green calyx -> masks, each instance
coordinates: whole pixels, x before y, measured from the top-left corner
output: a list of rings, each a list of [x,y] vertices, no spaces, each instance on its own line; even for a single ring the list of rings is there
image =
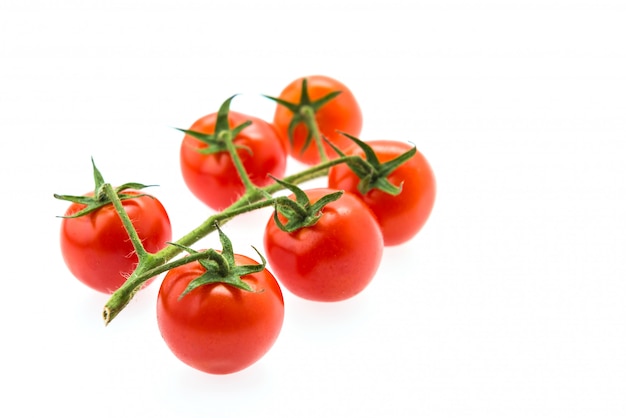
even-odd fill
[[[106,183],[101,173],[97,168],[92,158],[92,163],[95,186],[93,196],[75,195],[62,195],[54,194],[55,198],[62,200],[85,205],[83,209],[69,216],[59,216],[62,218],[76,218],[86,215],[112,203],[106,193],[105,189]],[[125,190],[132,189],[138,190],[153,186],[133,182],[129,182],[117,187],[113,189],[121,201],[141,197],[147,195],[141,194],[132,194],[124,193]]]
[[[261,259],[261,264],[243,265],[236,265],[234,253],[231,241],[222,231],[216,222],[215,226],[219,234],[222,250],[221,252],[211,249],[201,252],[207,256],[197,260],[206,271],[205,273],[191,281],[179,297],[179,300],[198,287],[209,284],[221,283],[232,286],[245,291],[254,292],[255,290],[247,283],[242,280],[243,276],[263,271],[266,265],[266,260],[256,248],[252,247],[257,253]],[[184,249],[191,254],[199,254],[199,252],[187,247],[172,243],[171,245],[175,245]]]
[[[318,131],[315,115],[320,108],[340,94],[342,91],[333,91],[318,99],[313,102],[310,98],[308,90],[308,82],[305,77],[302,81],[300,102],[294,103],[275,97],[269,96],[263,96],[287,108],[293,113],[293,117],[288,127],[288,138],[293,146],[293,141],[294,131],[299,124],[304,124],[307,129],[307,136],[304,144],[300,152],[304,152],[310,145],[314,138],[314,133]]]
[[[294,193],[295,201],[284,196],[276,198],[275,209],[273,217],[276,224],[282,231],[289,233],[293,232],[302,228],[313,226],[322,216],[322,209],[328,204],[339,199],[343,195],[343,191],[339,191],[328,194],[324,196],[312,204],[304,191],[295,185],[275,179],[275,181]],[[279,212],[287,221],[283,223],[278,216]]]
[[[365,159],[347,161],[346,163],[349,167],[360,179],[360,181],[357,187],[360,193],[364,195],[373,189],[377,189],[395,196],[401,193],[402,189],[402,183],[398,186],[394,185],[388,180],[388,176],[404,163],[413,157],[417,151],[416,146],[406,152],[391,160],[384,163],[380,162],[374,150],[365,142],[353,136],[343,132],[339,132],[354,142],[364,153]],[[346,156],[343,152],[331,143],[328,142],[340,156]]]
[[[253,123],[249,120],[231,129],[229,123],[228,116],[230,109],[230,104],[236,95],[233,95],[223,102],[218,111],[216,120],[214,133],[208,134],[195,131],[176,128],[178,130],[198,140],[207,145],[206,147],[195,150],[202,154],[215,154],[221,152],[228,152],[227,141],[232,141],[247,127]],[[251,150],[247,147],[236,145],[236,148],[244,149],[251,153]]]

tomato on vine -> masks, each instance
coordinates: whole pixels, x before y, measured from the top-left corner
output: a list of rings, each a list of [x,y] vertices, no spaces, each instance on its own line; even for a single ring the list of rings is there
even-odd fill
[[[135,268],[138,262],[138,257],[127,232],[117,212],[102,190],[103,181],[100,173],[94,165],[94,175],[96,182],[96,190],[81,196],[55,195],[56,198],[72,202],[62,219],[60,236],[61,252],[66,265],[74,276],[89,287],[103,293],[112,293],[120,287]],[[147,186],[135,183],[128,183],[117,188],[116,192],[121,200],[122,205],[131,220],[146,251],[154,253],[165,247],[172,238],[171,224],[166,210],[158,199],[137,190]]]
[[[233,96],[223,103],[218,112],[209,114],[195,121],[188,130],[180,130],[185,133],[180,150],[180,164],[183,178],[190,191],[201,201],[215,210],[222,210],[231,204],[246,192],[246,187],[228,150],[229,142],[233,143],[248,178],[253,185],[261,187],[272,181],[268,175],[281,177],[285,174],[287,154],[282,141],[273,125],[259,118],[228,110]]]
[[[139,289],[158,275],[168,272],[160,290],[159,311],[162,334],[176,355],[192,366],[213,373],[230,373],[252,364],[271,346],[282,323],[282,295],[274,277],[264,266],[226,250],[218,257],[216,252],[199,253],[187,248],[239,215],[273,205],[276,209],[264,228],[263,244],[270,264],[280,281],[295,295],[315,301],[338,301],[350,298],[362,292],[374,277],[380,263],[384,246],[402,244],[418,233],[428,219],[435,200],[435,178],[428,162],[416,148],[396,141],[361,141],[356,138],[362,127],[361,111],[351,91],[344,84],[328,77],[316,75],[295,80],[276,97],[265,96],[277,103],[273,123],[229,110],[233,95],[223,103],[217,112],[198,119],[184,134],[179,155],[181,169],[186,185],[195,196],[216,211],[198,226],[170,245],[171,228],[167,214],[158,200],[139,191],[145,186],[129,182],[115,190],[96,176],[96,192],[82,196],[54,196],[73,202],[62,223],[62,248],[64,259],[74,274],[94,288],[112,294],[102,311],[106,325],[124,309]],[[250,302],[268,327],[265,334],[259,334],[262,326],[248,313],[243,323],[228,300],[246,301],[270,288],[274,302]],[[201,300],[214,298],[225,310],[212,314],[228,316],[227,328],[189,318],[204,309]],[[323,163],[284,178],[288,153],[305,164]],[[320,177],[328,173],[328,187],[304,191],[294,185]],[[211,341],[210,347],[186,348],[183,341]],[[174,294],[194,303],[170,304]],[[175,259],[184,248],[193,253],[183,259]],[[274,195],[284,189],[291,190],[292,196]],[[260,341],[259,346],[252,350],[245,342]],[[234,337],[221,338],[232,330]]]
[[[264,247],[268,261],[280,283],[295,295],[309,300],[330,302],[348,299],[363,291],[373,278],[381,261],[383,246],[383,237],[374,216],[367,206],[354,195],[333,189],[321,188],[303,191],[293,186],[288,187],[295,193],[277,204],[277,209],[266,225],[264,233]]]
[[[278,97],[265,96],[277,102],[273,123],[285,142],[289,143],[289,151],[291,156],[300,162],[310,165],[316,164],[327,158],[331,159],[337,157],[337,153],[321,139],[325,137],[342,150],[351,145],[350,140],[339,134],[338,130],[354,135],[359,135],[362,127],[362,113],[359,105],[353,93],[342,82],[320,74],[296,79],[285,87]]]
[[[334,166],[329,170],[328,187],[345,190],[358,196],[374,213],[380,225],[386,246],[399,245],[411,239],[421,230],[429,217],[434,205],[436,193],[436,183],[434,173],[427,159],[414,147],[405,142],[387,140],[361,141],[347,134],[355,143],[345,154],[350,155],[358,155],[365,158],[369,165],[353,166],[343,164]]]
[[[171,269],[166,275],[160,287],[157,303],[157,321],[162,337],[173,354],[187,365],[204,372],[214,374],[224,374],[235,373],[248,367],[264,356],[278,338],[284,320],[284,303],[281,290],[273,275],[266,269],[263,257],[261,264],[246,256],[233,253],[230,240],[219,230],[223,248],[221,252],[210,250],[206,251],[207,258]]]

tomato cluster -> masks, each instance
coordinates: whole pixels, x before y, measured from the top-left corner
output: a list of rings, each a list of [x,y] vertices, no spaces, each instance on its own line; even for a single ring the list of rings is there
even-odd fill
[[[189,129],[180,129],[184,134],[180,149],[180,171],[190,192],[217,214],[213,225],[195,230],[194,238],[218,229],[223,249],[195,251],[179,241],[172,243],[169,216],[156,198],[133,189],[134,183],[109,190],[94,165],[96,191],[82,196],[56,196],[72,202],[61,224],[61,250],[68,268],[80,281],[101,292],[113,294],[110,301],[113,305],[135,291],[134,284],[147,285],[159,274],[166,271],[157,299],[157,322],[164,341],[177,358],[196,369],[213,374],[234,373],[260,360],[278,338],[284,318],[284,304],[281,286],[300,298],[321,302],[339,302],[361,293],[376,275],[385,247],[403,244],[415,236],[425,224],[434,206],[436,187],[433,171],[425,157],[412,144],[394,140],[361,141],[362,115],[357,99],[344,84],[329,77],[316,75],[293,80],[278,96],[264,96],[277,104],[273,121],[229,110],[234,96],[225,101],[218,111],[199,118]],[[263,245],[267,260],[259,253],[261,263],[233,251],[232,245],[218,225],[241,213],[271,204],[275,209],[264,228]],[[301,189],[295,184],[310,177],[294,175],[285,177],[288,157],[308,165],[307,175],[327,175],[327,188]],[[274,197],[274,192],[287,188],[291,195]],[[174,259],[182,250],[190,254]]]

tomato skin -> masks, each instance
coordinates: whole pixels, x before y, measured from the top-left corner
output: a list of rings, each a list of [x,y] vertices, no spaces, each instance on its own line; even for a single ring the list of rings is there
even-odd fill
[[[182,174],[186,185],[197,198],[213,209],[222,210],[230,205],[245,192],[245,188],[240,178],[229,154],[225,151],[207,155],[197,152],[197,148],[207,148],[206,144],[190,136],[185,134],[180,149],[180,162]],[[262,119],[236,112],[230,110],[228,119],[231,129],[249,120],[253,123],[244,129],[234,140],[235,145],[245,147],[238,150],[238,154],[252,182],[256,185],[261,187],[268,184],[273,180],[267,174],[280,178],[285,174],[287,154],[284,144],[273,126]],[[218,113],[213,113],[200,118],[188,130],[209,134],[214,133]]]
[[[402,192],[396,196],[374,189],[362,196],[358,190],[359,178],[344,164],[332,167],[329,172],[328,181],[329,187],[345,190],[355,194],[371,208],[379,222],[385,241],[385,246],[392,246],[401,244],[411,239],[421,230],[429,217],[435,202],[436,190],[436,180],[431,166],[423,155],[418,151],[411,159],[400,166],[388,176],[389,181],[396,186],[402,185]],[[366,141],[374,150],[381,163],[391,160],[409,150],[412,146],[404,142],[385,140]],[[345,153],[351,155],[364,155],[361,149],[355,146]]]
[[[137,265],[138,259],[128,235],[114,207],[110,204],[86,215],[75,218],[63,218],[61,225],[61,251],[65,262],[72,274],[82,282],[93,289],[103,293],[111,294],[120,287]],[[141,197],[122,200],[122,204],[129,216],[147,252],[156,252],[165,247],[172,238],[172,231],[170,221],[166,211],[158,199],[145,195]],[[67,217],[86,207],[82,204],[72,203],[65,213]],[[141,194],[141,192],[134,190],[125,190],[125,194]]]
[[[157,298],[157,321],[162,337],[173,354],[187,365],[204,372],[214,374],[226,374],[238,372],[257,362],[273,345],[277,339],[283,324],[284,314],[284,303],[281,289],[272,274],[266,269],[260,272],[242,276],[242,280],[250,285],[256,291],[250,292],[220,283],[202,285],[186,294],[181,300],[179,296],[191,281],[203,274],[206,270],[196,261],[168,271],[162,283]],[[245,256],[235,254],[235,260],[238,265],[259,263]]]
[[[364,290],[374,277],[382,258],[383,240],[379,227],[371,211],[357,198],[349,193],[345,193],[340,199],[330,203],[322,209],[322,216],[316,224],[288,233],[279,229],[272,216],[268,221],[264,233],[264,247],[267,259],[274,273],[281,284],[294,294],[308,300],[329,302],[345,300],[354,296]],[[321,188],[305,191],[312,204],[322,196],[336,190]],[[279,219],[284,222],[284,218],[279,214]]]
[[[332,92],[337,91],[343,92],[324,105],[316,112],[315,118],[321,133],[341,150],[350,146],[352,142],[344,136],[338,133],[337,130],[356,136],[360,134],[362,127],[362,113],[359,105],[353,93],[341,82],[332,78],[321,75],[313,75],[294,80],[283,89],[278,98],[294,103],[299,103],[301,96],[302,79],[307,78],[309,96],[312,102]],[[283,105],[277,105],[274,117],[274,124],[285,142],[289,147],[290,155],[297,160],[308,165],[320,163],[320,157],[314,139],[305,151],[301,152],[306,140],[308,129],[301,123],[295,128],[292,144],[289,139],[288,128],[294,114]],[[329,158],[337,158],[337,154],[328,144],[324,143],[325,152]]]

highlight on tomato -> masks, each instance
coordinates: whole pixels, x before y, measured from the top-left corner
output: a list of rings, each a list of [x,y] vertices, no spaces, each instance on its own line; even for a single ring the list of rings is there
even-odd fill
[[[138,258],[128,234],[118,214],[110,201],[102,191],[104,181],[94,163],[95,191],[82,196],[54,195],[59,199],[72,202],[66,211],[61,223],[60,242],[61,252],[65,263],[72,274],[83,283],[95,290],[109,294],[117,290],[134,270],[138,262]],[[172,230],[169,217],[164,207],[158,199],[139,190],[147,186],[136,183],[127,183],[115,189],[147,253],[154,253],[164,248],[172,238]],[[155,279],[149,279],[144,285],[145,286]]]
[[[267,185],[272,180],[267,174],[282,178],[286,170],[287,152],[282,141],[273,125],[263,119],[229,110],[233,96],[224,102],[218,112],[209,114],[196,120],[188,130],[180,130],[185,133],[180,149],[180,165],[183,178],[190,191],[201,201],[214,210],[223,210],[244,194],[246,189],[228,151],[228,141],[232,141],[247,175],[253,184],[260,187]]]
[[[382,234],[373,214],[367,206],[353,194],[326,188],[320,188],[303,191],[294,187],[292,188],[293,194],[277,205],[277,209],[267,223],[264,232],[264,248],[269,264],[280,283],[292,293],[305,299],[326,302],[341,301],[352,297],[363,291],[375,276],[382,257],[383,245]]]
[[[369,168],[350,167],[347,163],[335,166],[330,169],[328,177],[328,187],[345,190],[357,196],[371,209],[379,223],[386,246],[398,245],[410,240],[422,229],[432,212],[436,195],[436,180],[432,169],[425,156],[413,146],[402,141],[384,140],[361,141],[357,138],[347,135],[356,143],[346,151],[346,155],[358,155],[365,158],[370,164]]]
[[[316,164],[322,161],[318,142],[328,159],[336,158],[337,154],[330,146],[323,141],[323,136],[341,149],[348,147],[352,144],[345,136],[339,134],[337,130],[357,136],[361,133],[362,125],[362,113],[359,105],[352,91],[343,83],[330,77],[322,75],[310,75],[312,76],[298,78],[287,85],[277,97],[265,96],[277,103],[273,123],[283,140],[288,143],[290,155],[297,160],[308,165]]]
[[[265,268],[265,259],[260,263],[244,255],[234,254],[229,239],[220,230],[220,237],[223,247],[222,251],[207,250],[207,258],[180,266],[168,271],[160,287],[157,302],[157,319],[159,330],[167,346],[178,359],[197,370],[212,374],[229,374],[243,370],[260,360],[271,348],[279,336],[284,318],[284,302],[282,292],[272,273]]]

